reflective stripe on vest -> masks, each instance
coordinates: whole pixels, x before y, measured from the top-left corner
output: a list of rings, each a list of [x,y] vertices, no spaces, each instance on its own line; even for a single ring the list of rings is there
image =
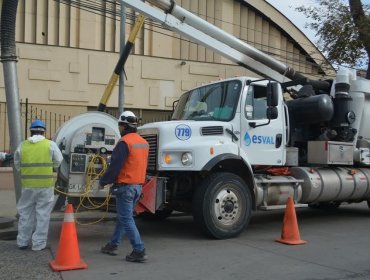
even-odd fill
[[[121,138],[121,141],[123,141],[127,144],[129,152],[128,156],[116,180],[116,183],[137,184],[142,184],[145,182],[146,172],[148,160],[149,150],[149,146],[148,142],[137,133],[129,133]]]
[[[34,187],[38,188],[43,187],[52,187],[54,183],[53,176],[53,164],[50,153],[50,149],[51,141],[46,139],[35,143],[27,141],[22,142],[21,147],[21,164],[20,162],[21,170],[21,187]]]

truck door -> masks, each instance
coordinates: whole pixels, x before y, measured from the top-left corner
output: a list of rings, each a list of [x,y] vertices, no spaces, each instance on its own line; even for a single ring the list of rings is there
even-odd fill
[[[252,165],[281,165],[285,164],[285,146],[286,142],[285,127],[285,120],[282,96],[281,91],[278,95],[277,116],[273,117],[274,119],[269,119],[267,115],[267,110],[268,106],[267,101],[267,89],[266,85],[258,84],[252,82],[249,86],[245,95],[241,103],[241,147],[246,153],[249,160]]]

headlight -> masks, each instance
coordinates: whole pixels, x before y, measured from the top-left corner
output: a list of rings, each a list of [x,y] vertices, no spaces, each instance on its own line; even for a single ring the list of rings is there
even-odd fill
[[[184,153],[183,153],[181,157],[181,161],[183,165],[187,166],[191,165],[193,160],[192,158],[192,154],[188,152]]]

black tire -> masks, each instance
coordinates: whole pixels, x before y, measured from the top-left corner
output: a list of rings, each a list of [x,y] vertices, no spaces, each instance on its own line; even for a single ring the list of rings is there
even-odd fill
[[[370,200],[367,200],[367,204],[369,209],[370,209]]]
[[[143,213],[138,216],[144,220],[149,221],[159,221],[164,220],[170,216],[172,214],[173,210],[171,209],[164,209],[162,210],[157,210],[154,214],[146,212]]]
[[[252,200],[250,190],[243,180],[238,176],[231,173],[224,172],[212,174],[203,181],[200,186],[196,188],[193,199],[193,215],[195,223],[199,226],[204,233],[209,236],[218,239],[232,238],[240,234],[248,224],[251,218],[252,204]]]

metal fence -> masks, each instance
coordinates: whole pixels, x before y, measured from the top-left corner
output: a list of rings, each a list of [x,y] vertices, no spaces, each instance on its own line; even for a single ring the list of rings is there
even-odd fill
[[[45,137],[49,139],[52,139],[55,133],[59,128],[62,125],[71,118],[71,116],[59,114],[49,111],[28,103],[28,98],[25,103],[21,101],[20,105],[21,113],[21,120],[23,135],[25,139],[30,136],[29,128],[32,121],[36,119],[39,119],[45,122],[47,129]],[[10,149],[9,128],[8,123],[7,108],[6,103],[0,103],[0,151],[9,151]]]
[[[33,104],[29,104],[28,99],[25,101],[20,103],[21,111],[21,119],[23,135],[25,139],[30,136],[29,128],[32,121],[36,119],[39,119],[45,122],[47,129],[45,137],[52,140],[57,130],[67,121],[75,116],[65,115],[47,110],[43,109],[42,106],[36,106]],[[166,111],[142,109],[127,109],[134,112],[139,118],[139,125],[141,125],[152,122],[156,122],[169,120],[172,112],[170,111]],[[0,101],[0,151],[10,151],[9,127],[8,124],[7,108],[6,103]],[[118,108],[107,108],[105,112],[115,117],[118,117]],[[88,107],[87,111],[95,111],[97,107]]]
[[[26,98],[26,103],[21,103],[21,110],[22,120],[24,120],[24,134],[26,139],[29,135],[29,127],[34,119],[39,119],[45,122],[47,129],[45,137],[49,139],[52,139],[55,133],[59,128],[63,124],[71,118],[71,116],[54,113],[46,110],[41,109],[36,106],[28,104],[28,100]]]

